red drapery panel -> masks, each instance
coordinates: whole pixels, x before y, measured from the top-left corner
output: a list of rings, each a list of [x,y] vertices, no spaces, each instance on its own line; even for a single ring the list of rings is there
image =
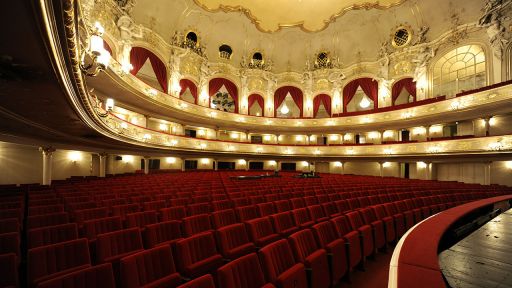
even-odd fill
[[[113,55],[112,50],[108,43],[104,40],[103,42],[103,46],[105,50],[109,52],[112,57]]]
[[[404,88],[406,89],[409,94],[413,96],[415,102],[416,100],[416,84],[413,80],[413,78],[405,78],[398,81],[393,85],[392,90],[392,102],[394,106],[395,102]]]
[[[235,84],[229,80],[224,78],[215,78],[209,81],[209,95],[210,97],[217,93],[222,86],[224,86],[234,101],[234,105],[235,107],[233,112],[238,113],[239,109],[238,108],[238,90]]]
[[[378,82],[371,78],[360,78],[354,80],[350,82],[344,87],[343,92],[343,106],[344,112],[347,112],[347,108],[348,104],[354,96],[359,86],[369,98],[373,100],[374,104],[374,109],[378,108]]]
[[[134,68],[131,70],[131,74],[136,75],[142,67],[147,60],[149,58],[156,77],[164,92],[167,93],[168,91],[168,87],[167,74],[165,65],[155,54],[148,50],[144,48],[140,47],[132,47],[130,54],[130,62]]]
[[[264,105],[264,100],[262,96],[258,94],[251,94],[248,98],[248,110],[250,109],[255,102],[257,102],[261,108],[262,112],[262,115],[264,115],[265,106]]]
[[[302,91],[298,88],[293,86],[283,86],[276,90],[274,96],[274,115],[277,116],[277,111],[278,107],[282,104],[286,97],[289,92],[294,102],[298,107],[300,111],[300,117],[303,117],[303,95]]]
[[[330,117],[331,115],[331,97],[328,95],[324,94],[320,94],[316,96],[313,101],[313,117],[316,117],[320,107],[321,103],[323,104]]]
[[[195,100],[195,104],[197,104],[198,98],[198,90],[196,85],[195,84],[195,83],[188,79],[181,79],[179,83],[181,88],[179,96],[181,97],[188,88]]]

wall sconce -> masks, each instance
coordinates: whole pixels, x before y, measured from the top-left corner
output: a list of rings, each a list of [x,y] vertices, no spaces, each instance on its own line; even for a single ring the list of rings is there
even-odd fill
[[[114,100],[108,97],[105,101],[105,108],[103,109],[102,110],[101,103],[95,94],[93,93],[94,89],[92,89],[89,93],[93,99],[95,103],[95,105],[93,106],[96,113],[99,117],[106,117],[113,111],[115,104]]]
[[[246,165],[246,160],[242,159],[239,159],[238,162],[239,165]]]
[[[301,164],[304,168],[305,167],[309,165],[310,164],[306,161],[302,161]]]
[[[334,162],[334,166],[337,167],[342,167],[343,165],[344,164],[339,161],[336,162]]]
[[[201,158],[201,163],[204,164],[209,164],[209,159],[205,158],[203,158],[202,160]]]
[[[419,161],[421,162],[417,162],[417,167],[421,169],[423,169],[427,167],[427,164],[425,162]]]
[[[329,138],[329,140],[333,141],[337,141],[338,139],[338,135],[330,135]]]
[[[391,155],[389,154],[393,154],[393,150],[391,148],[388,148],[384,149],[384,154]]]
[[[512,161],[505,161],[505,167],[509,169],[512,169]]]
[[[72,151],[74,152],[69,152],[68,157],[68,158],[71,162],[75,163],[81,160],[82,158],[82,153],[78,151]]]
[[[167,156],[166,161],[168,164],[172,164],[176,163],[176,158],[174,157],[168,157]]]
[[[268,164],[271,166],[274,166],[278,163],[274,160],[270,160],[269,162],[268,160]]]
[[[170,145],[172,146],[176,146],[178,144],[178,140],[174,139],[170,141]]]
[[[387,168],[391,166],[391,163],[389,162],[384,162],[382,165],[382,167]]]
[[[297,142],[301,142],[303,140],[303,136],[301,135],[297,135],[295,138],[295,139]]]
[[[230,133],[230,137],[231,139],[235,139],[239,138],[239,134],[234,132],[232,133]]]
[[[125,163],[131,163],[133,160],[133,156],[129,155],[126,155],[122,156],[122,161]]]
[[[83,50],[81,57],[81,61],[79,67],[84,74],[94,77],[107,68],[109,64],[111,56],[109,52],[104,49],[102,36],[104,32],[104,29],[99,22],[96,22],[91,36],[89,40],[89,47]],[[91,63],[87,64],[85,62],[86,55],[87,56],[91,57]]]
[[[263,138],[263,140],[268,141],[270,141],[271,138],[270,135],[265,135]]]
[[[162,131],[167,131],[168,130],[168,126],[167,125],[162,123],[162,124],[159,125],[159,129]]]

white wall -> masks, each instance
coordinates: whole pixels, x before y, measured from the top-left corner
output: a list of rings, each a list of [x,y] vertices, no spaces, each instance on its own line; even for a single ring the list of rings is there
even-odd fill
[[[485,178],[485,168],[484,163],[441,163],[437,165],[437,180],[442,181],[457,181],[467,183],[475,183],[484,184]]]

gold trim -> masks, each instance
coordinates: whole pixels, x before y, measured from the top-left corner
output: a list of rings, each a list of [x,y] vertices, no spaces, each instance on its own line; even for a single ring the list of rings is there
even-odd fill
[[[403,4],[406,0],[401,0],[390,5],[382,5],[378,2],[372,3],[355,4],[342,9],[333,15],[328,19],[324,21],[324,26],[317,30],[310,30],[304,27],[304,21],[301,21],[293,23],[278,23],[278,27],[275,31],[263,29],[260,25],[261,21],[250,10],[240,5],[233,6],[220,4],[218,8],[210,9],[199,0],[193,0],[195,4],[204,10],[213,13],[222,12],[226,13],[231,12],[240,12],[246,15],[246,16],[256,27],[260,32],[267,33],[274,33],[286,28],[292,28],[297,27],[307,33],[311,33],[320,32],[324,30],[339,17],[348,12],[354,10],[368,10],[372,9],[385,10]]]

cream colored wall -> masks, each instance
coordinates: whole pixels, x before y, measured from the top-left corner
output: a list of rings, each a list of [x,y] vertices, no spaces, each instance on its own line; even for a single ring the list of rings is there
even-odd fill
[[[2,142],[0,144],[0,165],[1,169],[0,178],[0,184],[10,184],[17,183],[15,184],[30,183],[40,183],[42,180],[42,171],[43,167],[42,162],[42,154],[39,152],[37,147],[20,145],[16,145]]]
[[[160,157],[155,159],[160,159],[160,169],[166,169],[177,170],[181,170],[183,161],[181,158],[175,157]]]
[[[113,163],[113,173],[115,174],[132,173],[136,171],[141,169],[141,162],[140,162],[142,158],[141,156],[127,155],[119,155],[124,159],[120,160],[114,160]]]
[[[495,116],[494,119],[495,120],[491,120],[490,131],[490,135],[497,135],[512,134],[512,115],[502,115],[504,116],[499,115],[501,116]]]
[[[459,121],[457,125],[457,135],[459,136],[470,135],[474,135],[475,133],[472,120],[467,120],[469,121]]]
[[[70,177],[71,176],[88,176],[92,175],[92,157],[91,153],[86,152],[76,151],[57,150],[53,153],[52,174],[52,180],[62,180]],[[70,160],[70,154],[76,155],[81,158],[76,161]]]
[[[344,165],[344,174],[369,175],[372,176],[380,176],[380,170],[379,163],[377,162],[345,162]]]
[[[491,184],[499,184],[503,185],[512,186],[512,160],[510,161],[497,161],[492,163],[491,166]]]
[[[485,170],[484,163],[441,163],[436,165],[437,167],[437,180],[444,181],[457,181],[467,183],[475,183],[484,184],[485,178]],[[491,177],[492,180],[492,174]]]
[[[417,176],[419,176],[417,172],[417,167],[416,163],[412,162],[410,162],[409,165],[409,179],[421,179]]]
[[[428,140],[427,139],[426,129],[427,128],[419,126],[421,127],[414,127],[410,129],[409,128],[410,134],[410,140],[411,140],[420,142]]]

